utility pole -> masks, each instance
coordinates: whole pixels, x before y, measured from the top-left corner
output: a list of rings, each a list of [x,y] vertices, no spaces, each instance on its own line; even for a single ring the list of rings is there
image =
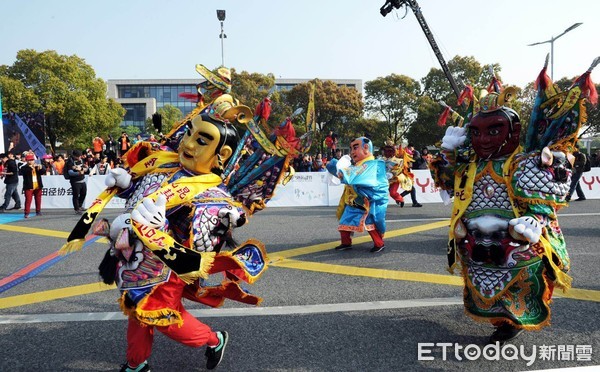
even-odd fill
[[[545,41],[529,44],[526,46],[533,46],[548,43],[550,43],[551,47],[550,58],[551,70],[551,74],[550,76],[552,80],[554,80],[553,73],[554,64],[553,60],[554,52],[554,41],[557,41],[556,40],[570,31],[582,25],[582,23],[575,23],[559,35],[555,37],[551,37],[551,39]]]
[[[224,27],[223,29],[225,19],[226,17],[226,11],[224,10],[217,10],[217,17],[220,22],[221,30],[221,32],[219,36],[221,40],[221,47],[222,61],[221,66],[225,66],[224,61],[224,38],[228,38],[227,37],[224,32]]]

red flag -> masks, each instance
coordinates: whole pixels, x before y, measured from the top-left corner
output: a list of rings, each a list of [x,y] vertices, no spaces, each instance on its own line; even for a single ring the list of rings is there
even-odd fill
[[[582,93],[586,96],[591,104],[596,105],[598,102],[598,94],[595,86],[591,79],[591,75],[590,71],[587,71],[576,80],[576,84],[578,84],[581,88]]]
[[[186,92],[181,92],[183,93],[179,93],[179,97],[189,100],[193,102],[199,102],[200,95],[196,93]]]
[[[266,96],[257,106],[254,115],[259,117],[265,121],[267,121],[270,115],[271,109],[271,100],[267,97]]]
[[[467,85],[463,90],[459,97],[458,98],[457,103],[458,105],[462,105],[464,100],[467,99],[469,100],[468,104],[469,103],[473,101],[473,89],[471,86]]]
[[[547,66],[544,66],[544,67],[539,74],[534,84],[534,88],[537,90],[546,90],[546,88],[552,84],[552,82],[550,78],[547,74]]]
[[[447,106],[442,113],[439,118],[437,122],[437,125],[441,127],[445,126],[446,124],[447,119],[449,116],[451,112],[451,108]]]

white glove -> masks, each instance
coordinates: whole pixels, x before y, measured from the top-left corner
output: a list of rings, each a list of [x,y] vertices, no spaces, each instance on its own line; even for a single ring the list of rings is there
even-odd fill
[[[466,138],[466,128],[462,127],[455,127],[451,126],[447,128],[445,135],[442,140],[441,148],[448,150],[453,150],[460,146],[465,142]]]
[[[115,168],[110,170],[105,180],[105,186],[110,187],[116,186],[122,189],[128,188],[131,182],[131,176],[125,169],[121,168]]]
[[[131,213],[131,218],[141,224],[154,228],[160,228],[164,226],[166,222],[166,197],[161,194],[158,197],[156,202],[149,198],[144,198],[142,202],[137,205],[135,209]]]
[[[509,221],[509,224],[514,227],[514,231],[519,234],[523,236],[528,242],[533,243],[538,243],[539,239],[542,232],[542,227],[535,217],[526,216],[524,217],[514,218]]]
[[[345,155],[341,157],[336,164],[336,168],[338,172],[342,169],[343,169],[347,168],[351,166],[351,158],[349,155]]]
[[[451,204],[453,196],[446,190],[440,190],[440,192],[439,193],[444,205],[447,206]]]

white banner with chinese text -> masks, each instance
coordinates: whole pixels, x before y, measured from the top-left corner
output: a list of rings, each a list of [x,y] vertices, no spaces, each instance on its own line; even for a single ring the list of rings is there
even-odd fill
[[[332,185],[327,172],[303,172],[295,174],[291,181],[285,185],[278,185],[274,196],[267,204],[271,207],[336,206],[337,206],[343,190],[343,185]],[[62,176],[43,176],[43,189],[42,208],[72,208],[72,193],[70,183]],[[433,180],[428,170],[414,170],[416,195],[418,203],[440,203],[441,199],[438,190],[433,185]],[[600,199],[600,168],[593,168],[581,177],[581,186],[587,199]],[[87,195],[84,207],[89,206],[94,198],[104,190],[104,176],[95,175],[87,178]],[[124,208],[124,200],[115,196],[109,203],[107,208]],[[4,202],[5,183],[0,182],[0,203]],[[22,177],[19,177],[19,191],[23,206],[24,198],[22,190]],[[405,195],[406,204],[412,203],[410,195]],[[13,205],[12,200],[9,209]]]

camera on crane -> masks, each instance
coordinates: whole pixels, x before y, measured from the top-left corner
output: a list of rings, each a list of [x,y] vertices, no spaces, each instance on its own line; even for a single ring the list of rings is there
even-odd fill
[[[381,15],[385,17],[385,16],[391,12],[394,8],[399,9],[402,4],[402,0],[387,0],[384,4],[380,9],[380,11]]]

